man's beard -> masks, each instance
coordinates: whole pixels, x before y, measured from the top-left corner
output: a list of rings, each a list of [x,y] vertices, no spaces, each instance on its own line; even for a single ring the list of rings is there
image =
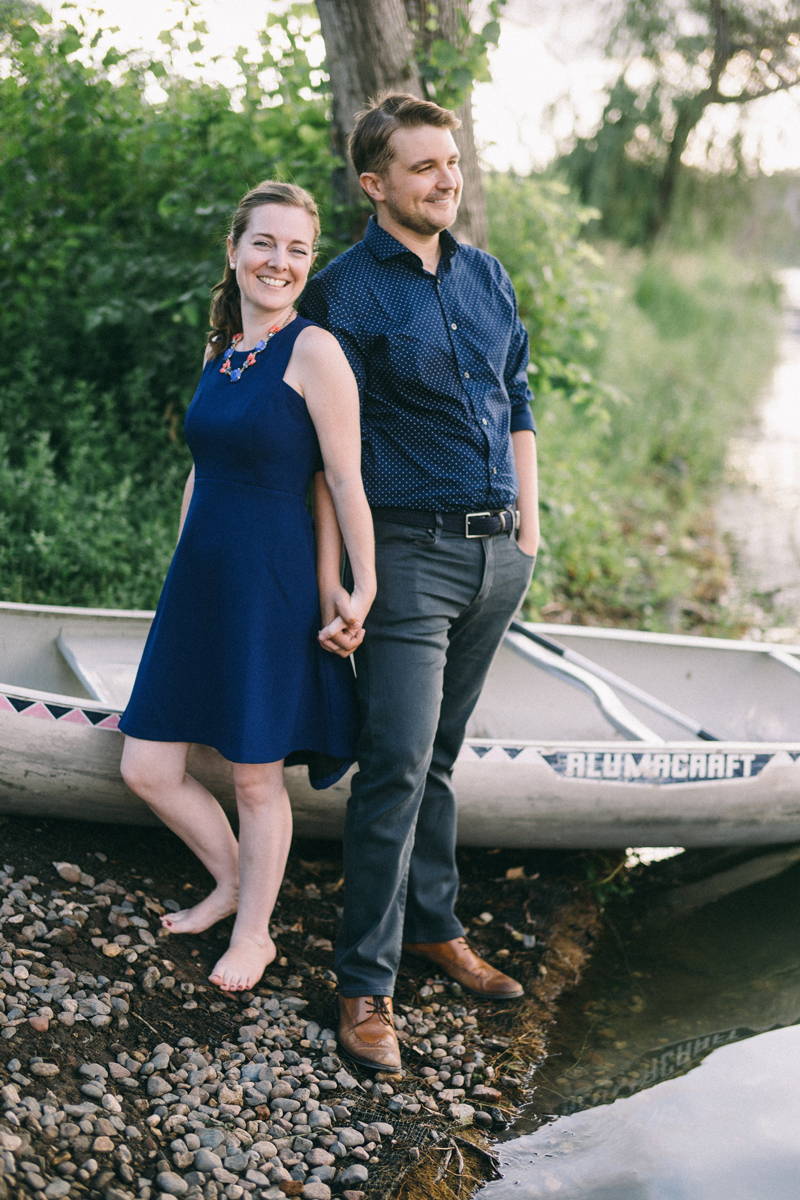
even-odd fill
[[[385,202],[388,215],[400,226],[423,236],[428,236],[441,232],[448,224],[437,224],[433,222],[423,214],[415,211],[409,212],[399,208],[394,204],[391,198],[387,197]]]

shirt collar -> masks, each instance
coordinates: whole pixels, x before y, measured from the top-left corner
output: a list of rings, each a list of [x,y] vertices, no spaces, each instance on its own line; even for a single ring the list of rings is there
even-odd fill
[[[370,217],[363,239],[367,247],[377,260],[382,261],[403,254],[409,254],[419,261],[418,256],[379,225],[374,214]],[[440,246],[442,258],[448,263],[458,250],[460,245],[456,238],[445,228],[440,234]]]

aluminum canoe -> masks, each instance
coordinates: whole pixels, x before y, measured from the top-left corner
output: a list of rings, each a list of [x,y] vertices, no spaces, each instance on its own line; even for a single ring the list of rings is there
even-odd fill
[[[757,845],[800,840],[800,646],[568,626],[516,625],[499,649],[453,774],[459,805],[459,842],[465,846],[607,848],[631,845]],[[130,691],[153,613],[0,603],[0,812],[138,824],[155,823],[147,807],[124,786],[118,773],[122,739],[116,726]],[[297,834],[335,838],[341,834],[350,777],[322,793],[309,788],[305,767],[286,769]],[[188,769],[209,786],[231,814],[235,808],[229,766],[213,749],[195,745]]]

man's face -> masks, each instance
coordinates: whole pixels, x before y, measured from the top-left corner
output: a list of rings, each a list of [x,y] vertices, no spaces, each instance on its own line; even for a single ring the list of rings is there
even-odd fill
[[[362,182],[374,200],[385,204],[387,213],[397,224],[422,235],[433,235],[455,223],[462,187],[462,177],[458,165],[459,153],[450,130],[425,125],[412,128],[400,128],[393,133],[390,141],[395,155],[384,175],[362,174]]]

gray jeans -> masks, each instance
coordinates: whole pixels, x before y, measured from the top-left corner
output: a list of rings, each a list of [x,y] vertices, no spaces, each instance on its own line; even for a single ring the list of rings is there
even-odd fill
[[[456,807],[451,781],[453,765],[497,647],[528,589],[535,560],[519,550],[513,534],[471,539],[437,529],[427,530],[375,521],[378,595],[366,621],[366,636],[355,657],[362,726],[357,749],[359,768],[348,804],[344,837],[344,913],[335,954],[340,990],[345,996],[392,995],[403,942],[436,943],[462,936],[464,930],[453,911],[459,882],[455,861]]]

